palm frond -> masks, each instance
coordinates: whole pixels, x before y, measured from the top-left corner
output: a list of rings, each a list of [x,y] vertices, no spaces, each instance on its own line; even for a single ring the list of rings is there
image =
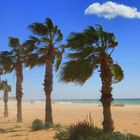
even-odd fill
[[[70,49],[75,49],[79,50],[82,49],[85,45],[85,38],[84,34],[78,33],[73,33],[75,32],[71,33],[67,40],[67,47],[72,48]]]
[[[55,57],[56,61],[55,68],[57,72],[62,61],[62,55],[64,51],[63,48],[61,52],[60,53],[59,49],[55,48]]]
[[[24,63],[25,65],[25,67],[34,68],[32,67],[36,66],[38,59],[38,54],[36,53],[31,53],[33,54],[29,54],[25,59],[26,59]]]
[[[6,90],[7,92],[11,92],[11,90],[12,90],[10,85],[9,85],[7,80],[4,80],[0,82],[0,90]]]
[[[9,84],[7,88],[8,92],[11,92],[12,90],[12,88]]]
[[[38,54],[42,54],[46,55],[48,53],[49,49],[50,48],[45,47],[47,48],[39,48],[38,50]]]
[[[4,73],[8,73],[12,71],[13,71],[14,67],[14,63],[13,58],[11,54],[11,52],[5,51],[3,52],[1,52],[0,55],[0,64],[4,72]]]
[[[1,64],[0,67],[0,76],[4,74],[5,71],[4,70]]]
[[[9,46],[13,48],[14,49],[18,47],[19,45],[20,47],[19,39],[18,38],[10,37],[9,38]]]
[[[0,84],[0,90],[3,90],[3,85],[1,81]]]
[[[81,33],[74,33],[76,32],[71,33],[67,40],[68,43],[67,44],[71,49],[75,49],[79,50],[85,48],[86,46],[90,46],[94,47],[94,43],[96,47],[98,44],[99,37],[98,33],[94,27],[90,26],[86,29]]]
[[[59,68],[62,61],[62,54],[60,54],[56,59],[56,65],[55,66],[57,72]]]
[[[97,49],[90,46],[87,46],[87,47],[73,53],[69,53],[68,56],[68,58],[73,59],[87,59],[90,55],[94,56],[92,55],[96,55],[97,51]]]
[[[50,38],[42,37],[40,41],[41,44],[43,42],[47,47],[50,43],[51,45],[51,41]]]
[[[82,60],[84,61],[72,61],[66,62],[62,68],[61,72],[60,73],[60,79],[65,82],[67,83],[70,82],[74,82],[82,85],[83,84],[85,83],[87,79],[88,79],[92,76],[93,72],[97,67],[93,66],[90,61],[86,61]]]
[[[58,30],[58,26],[56,24],[53,28],[54,35],[55,34],[56,34]]]
[[[36,43],[40,43],[42,41],[40,39],[36,37],[31,35],[30,37],[29,35],[29,37],[33,44],[34,43],[35,44]]]
[[[47,60],[47,56],[46,55],[43,55],[39,56],[39,57],[36,64],[38,66],[46,64]]]
[[[117,64],[113,64],[112,67],[113,81],[113,83],[115,83],[119,82],[124,79],[124,74],[122,68]]]
[[[99,37],[98,33],[94,27],[90,26],[86,29],[85,29],[83,33],[85,34],[86,42],[88,44],[90,44],[97,43],[97,42],[99,38]]]
[[[45,22],[47,26],[49,31],[53,31],[54,27],[52,20],[50,18],[46,18]]]
[[[35,34],[42,36],[47,34],[48,33],[48,29],[47,28],[44,24],[40,23],[32,23],[31,26],[30,24],[28,28]]]
[[[23,44],[24,47],[23,52],[25,54],[26,54],[30,53],[36,49],[35,42],[32,40],[26,40]]]
[[[108,36],[108,40],[110,44],[109,44],[108,48],[113,48],[117,46],[118,46],[118,42],[116,41],[115,36],[113,33],[108,33],[107,36]]]
[[[63,39],[63,35],[59,29],[56,33],[56,37],[57,36],[55,40],[55,42],[59,42]]]

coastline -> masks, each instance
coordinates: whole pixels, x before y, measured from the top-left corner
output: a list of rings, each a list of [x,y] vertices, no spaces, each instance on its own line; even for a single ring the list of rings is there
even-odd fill
[[[101,104],[100,99],[55,99],[53,100],[52,98],[52,103],[67,104],[76,104],[74,103],[80,104],[78,103],[83,104],[96,104],[94,105],[99,104]],[[125,98],[127,99],[123,98],[119,98],[121,99],[113,99],[112,104],[117,104],[132,105],[140,105],[140,98]],[[23,99],[23,101],[28,103],[31,102],[38,102],[38,103],[42,102],[42,103],[46,101],[44,100],[27,100]]]

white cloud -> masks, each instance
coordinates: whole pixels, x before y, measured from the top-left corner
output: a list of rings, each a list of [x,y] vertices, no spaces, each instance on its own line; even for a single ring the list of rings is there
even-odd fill
[[[89,6],[85,11],[85,14],[95,14],[100,17],[103,17],[107,19],[112,19],[118,17],[116,16],[120,16],[131,19],[133,18],[137,18],[140,19],[140,12],[136,9],[138,8],[132,7],[130,7],[123,4],[119,4],[114,2],[109,1],[107,2],[102,4],[98,3],[94,3]]]

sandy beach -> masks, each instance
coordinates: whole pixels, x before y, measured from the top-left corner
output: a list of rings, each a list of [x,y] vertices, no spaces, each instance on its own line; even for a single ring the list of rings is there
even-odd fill
[[[6,130],[6,133],[0,133],[0,140],[43,140],[47,139],[48,140],[52,140],[55,133],[55,131],[53,130],[43,130],[35,132],[31,132],[31,124],[34,119],[38,118],[44,120],[44,106],[45,106],[44,102],[37,102],[37,101],[33,103],[27,102],[23,102],[23,123],[16,123],[16,102],[14,101],[9,101],[8,106],[9,104],[9,117],[4,119],[3,114],[3,103],[4,102],[0,101],[0,128]],[[63,125],[66,125],[85,119],[87,115],[91,112],[93,121],[94,121],[95,126],[100,127],[102,127],[102,107],[95,104],[76,104],[78,103],[72,104],[64,104],[57,103],[53,104],[53,111],[54,121],[55,123],[59,123]],[[123,107],[118,107],[116,106],[112,107],[112,116],[114,120],[115,130],[115,131],[119,131],[124,132],[140,135],[140,105],[126,105]]]

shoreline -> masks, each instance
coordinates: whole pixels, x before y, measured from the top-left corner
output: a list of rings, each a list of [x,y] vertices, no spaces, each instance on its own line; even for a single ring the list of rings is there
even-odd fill
[[[59,103],[64,104],[62,103],[67,104],[68,102],[68,104],[72,103],[76,103],[89,104],[101,104],[100,99],[52,99],[52,103]],[[140,105],[140,98],[134,99],[136,98],[126,99],[122,99],[124,98],[120,99],[114,99],[112,102],[112,104],[117,104],[132,105]],[[31,100],[33,101],[40,101],[45,102],[45,100]],[[26,100],[29,101],[30,101],[30,100]]]
[[[55,103],[62,104],[84,104],[97,105],[101,105],[100,99],[52,99],[52,104],[57,104]],[[115,99],[112,101],[112,105],[140,105],[140,98],[118,98],[120,99]],[[43,100],[39,99],[38,100],[30,99],[22,99],[22,102],[27,103],[36,103],[34,102],[39,103],[43,103],[46,101],[42,99]],[[9,102],[14,102],[16,101],[15,97],[9,97]],[[0,97],[0,102],[2,101],[3,103],[3,99],[2,99],[3,97]]]

